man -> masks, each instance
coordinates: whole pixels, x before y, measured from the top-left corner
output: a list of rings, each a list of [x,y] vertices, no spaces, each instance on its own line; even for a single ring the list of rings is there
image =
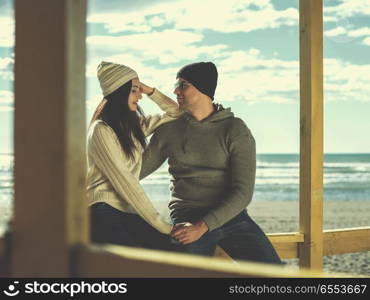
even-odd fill
[[[224,109],[221,105],[213,103],[218,75],[216,67],[212,62],[201,62],[185,66],[178,72],[175,92],[180,108],[185,112],[182,117],[169,124],[165,124],[158,129],[153,136],[143,158],[143,164],[140,177],[143,178],[157,169],[168,157],[169,171],[172,176],[172,198],[169,204],[171,218],[175,225],[172,236],[184,245],[185,252],[202,255],[212,256],[218,243],[232,258],[281,264],[280,260],[269,240],[258,226],[248,215],[246,209],[252,198],[255,181],[256,160],[255,141],[249,129],[241,119],[235,117],[230,108]]]

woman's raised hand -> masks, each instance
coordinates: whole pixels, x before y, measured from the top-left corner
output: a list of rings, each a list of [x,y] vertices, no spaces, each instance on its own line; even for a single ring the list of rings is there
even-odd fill
[[[154,88],[152,87],[150,87],[145,84],[141,82],[140,83],[140,89],[141,93],[143,93],[147,95],[151,95],[154,91]]]

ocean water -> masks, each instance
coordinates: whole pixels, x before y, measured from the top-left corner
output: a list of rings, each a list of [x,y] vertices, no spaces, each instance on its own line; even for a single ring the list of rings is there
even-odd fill
[[[325,154],[324,159],[324,200],[347,201],[370,201],[370,153],[368,154]],[[253,201],[257,200],[285,201],[289,200],[298,201],[299,197],[299,154],[257,154],[257,165],[255,189],[253,197]],[[142,181],[145,189],[153,201],[168,201],[170,196],[169,191],[169,177],[167,173],[168,165],[164,164],[158,171]]]
[[[370,153],[368,154],[325,154],[324,159],[324,200],[345,201],[370,201]],[[253,201],[263,200],[280,201],[298,201],[299,197],[299,154],[259,154],[257,157],[257,169],[255,190],[253,198]],[[167,172],[168,166],[166,162],[160,169],[142,181],[145,190],[153,202],[167,202],[170,196],[169,187],[169,183],[170,177]],[[13,158],[12,154],[0,154],[0,203],[11,203],[13,192],[13,182],[12,178]]]

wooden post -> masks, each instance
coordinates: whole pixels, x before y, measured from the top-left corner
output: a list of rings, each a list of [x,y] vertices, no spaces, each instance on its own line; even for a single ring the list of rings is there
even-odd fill
[[[300,244],[299,255],[301,267],[316,269],[322,269],[323,241],[323,11],[323,5],[322,0],[300,0],[300,218],[300,233],[304,233],[304,242]]]
[[[86,171],[85,142],[85,54],[86,0],[35,0],[31,1],[15,0],[16,35],[15,58],[15,131],[14,135],[15,155],[15,196],[12,241],[12,254],[11,275],[17,277],[63,277],[71,275],[71,250],[76,244],[87,243],[88,231],[87,213],[85,197],[85,175]]]

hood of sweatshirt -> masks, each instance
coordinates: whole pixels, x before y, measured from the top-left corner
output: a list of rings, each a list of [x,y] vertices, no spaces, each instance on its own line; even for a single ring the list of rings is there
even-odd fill
[[[233,117],[235,115],[231,112],[231,108],[226,108],[226,109],[220,104],[215,103],[213,104],[215,109],[213,113],[211,115],[204,119],[200,121],[196,120],[190,113],[185,113],[184,116],[186,118],[187,122],[185,122],[184,134],[183,136],[182,147],[183,153],[187,153],[187,145],[190,137],[189,136],[191,131],[190,127],[198,127],[196,126],[208,127],[217,125],[217,123]]]
[[[211,115],[204,119],[200,121],[196,120],[190,113],[185,113],[185,118],[192,124],[203,124],[201,125],[211,124],[215,122],[223,121],[224,120],[230,118],[234,116],[233,112],[231,112],[231,108],[227,108],[225,109],[221,104],[215,103],[213,105],[215,109],[213,113]]]

